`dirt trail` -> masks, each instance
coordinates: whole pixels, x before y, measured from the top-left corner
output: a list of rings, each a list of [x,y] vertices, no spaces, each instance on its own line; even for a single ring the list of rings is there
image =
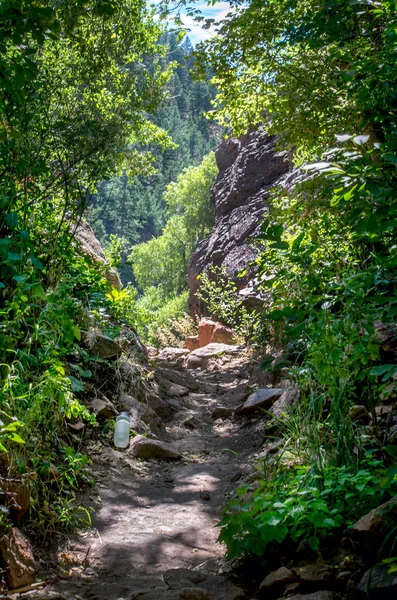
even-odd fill
[[[182,408],[167,426],[169,437],[183,454],[183,459],[175,462],[155,461],[142,461],[132,458],[128,451],[118,451],[110,447],[102,447],[94,461],[94,477],[98,484],[89,501],[96,510],[91,531],[72,541],[59,557],[61,564],[70,563],[71,576],[46,591],[48,598],[55,592],[68,600],[92,599],[147,598],[185,598],[177,593],[161,591],[167,589],[162,576],[166,570],[178,568],[213,570],[224,555],[224,548],[217,542],[219,513],[227,495],[235,486],[249,457],[253,455],[263,440],[263,427],[258,420],[243,421],[232,418],[214,419],[211,414],[216,407],[236,408],[246,392],[247,357],[242,355],[220,371],[193,371],[199,385],[198,391],[178,400]],[[221,600],[223,592],[206,596],[185,596]],[[225,598],[232,600],[234,595],[225,591]]]

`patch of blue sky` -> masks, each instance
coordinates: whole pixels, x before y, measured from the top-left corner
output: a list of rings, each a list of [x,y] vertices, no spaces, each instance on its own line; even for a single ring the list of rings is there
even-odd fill
[[[195,45],[200,42],[211,38],[216,34],[215,29],[213,26],[207,29],[202,27],[204,22],[200,23],[194,20],[194,17],[186,14],[186,10],[182,9],[181,12],[181,17],[188,36],[192,44]],[[205,1],[199,1],[192,3],[193,8],[201,11],[202,15],[205,19],[212,19],[216,22],[222,21],[231,10],[229,2],[222,1],[218,2],[213,6]],[[147,0],[149,6],[157,6],[160,2],[160,0]]]

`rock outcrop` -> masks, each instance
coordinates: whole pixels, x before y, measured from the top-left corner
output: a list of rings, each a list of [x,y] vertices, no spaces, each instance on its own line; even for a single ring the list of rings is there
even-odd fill
[[[269,137],[264,129],[261,128],[238,139],[229,139],[220,144],[216,152],[216,159],[219,170],[218,177],[212,191],[215,208],[215,227],[209,236],[201,242],[190,260],[188,280],[190,290],[189,307],[192,314],[200,314],[199,302],[195,295],[199,286],[197,275],[207,270],[211,266],[224,266],[230,277],[234,278],[236,272],[247,267],[249,261],[255,258],[255,252],[247,243],[247,238],[257,232],[263,217],[269,206],[269,190],[280,183],[291,167],[288,153],[275,151],[275,137]],[[245,288],[253,275],[249,270],[244,278],[235,279],[239,289]]]
[[[105,274],[106,279],[111,283],[113,287],[119,290],[121,289],[121,282],[118,274],[116,270],[109,266],[105,254],[99,241],[96,237],[92,228],[87,222],[82,220],[73,234],[78,243],[83,253],[84,254],[91,257],[93,261],[100,264],[108,267]]]

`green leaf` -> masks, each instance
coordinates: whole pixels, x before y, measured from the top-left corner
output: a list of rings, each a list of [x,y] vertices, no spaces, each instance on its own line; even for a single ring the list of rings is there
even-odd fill
[[[20,444],[25,444],[26,442],[16,433],[12,433],[7,436],[10,440]]]
[[[384,374],[392,369],[397,369],[397,365],[391,364],[384,364],[386,365],[381,365],[373,367],[371,369],[369,373],[373,375],[379,376]]]
[[[27,279],[27,275],[23,275],[25,274],[21,275],[16,275],[11,278],[16,281],[18,283],[25,283],[26,279]]]
[[[12,212],[7,215],[6,219],[9,225],[14,228],[17,227],[18,223],[18,215],[16,212]]]
[[[308,543],[311,549],[312,548],[315,552],[318,549],[320,540],[317,536],[312,536],[308,539]]]
[[[391,444],[386,446],[385,445],[384,449],[389,455],[395,458],[397,457],[397,445]]]
[[[43,288],[40,284],[37,283],[32,286],[32,297],[37,298],[42,300],[46,300],[47,297]]]
[[[84,383],[78,379],[72,376],[69,376],[69,378],[71,382],[72,391],[75,392],[83,392],[84,390]]]

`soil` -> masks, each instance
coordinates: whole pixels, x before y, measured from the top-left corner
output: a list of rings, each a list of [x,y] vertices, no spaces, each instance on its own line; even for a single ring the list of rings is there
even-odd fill
[[[69,540],[58,553],[54,566],[58,580],[43,590],[30,593],[23,598],[61,598],[67,600],[95,599],[100,600],[133,598],[138,591],[157,590],[159,599],[167,587],[162,577],[165,570],[178,568],[199,569],[205,572],[217,572],[224,561],[225,547],[218,542],[220,510],[264,441],[263,416],[252,416],[245,418],[232,416],[214,420],[211,414],[216,407],[236,408],[247,392],[249,357],[242,353],[223,365],[212,365],[211,369],[191,371],[199,383],[199,390],[175,401],[173,406],[181,406],[166,427],[169,438],[183,454],[182,460],[176,461],[141,460],[133,458],[128,450],[122,451],[98,443],[93,459],[92,476],[97,484],[87,500],[86,506],[95,509],[92,519],[92,527]],[[48,578],[51,574],[45,568],[40,575]]]

